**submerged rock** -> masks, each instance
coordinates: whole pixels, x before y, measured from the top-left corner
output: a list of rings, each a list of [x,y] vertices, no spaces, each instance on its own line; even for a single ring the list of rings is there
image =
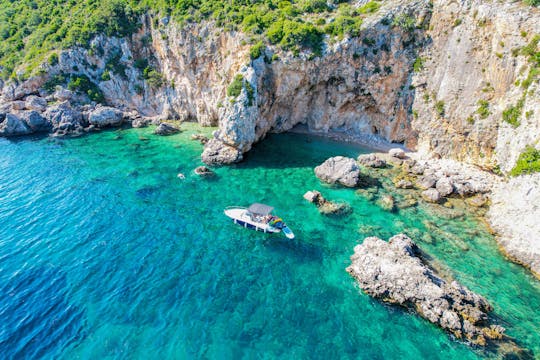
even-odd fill
[[[205,145],[203,152],[201,156],[203,162],[209,165],[215,165],[230,164],[238,162],[242,160],[243,158],[242,152],[238,149],[234,147],[225,144],[221,141],[217,139],[210,139]]]
[[[340,156],[327,159],[323,164],[316,167],[314,171],[317,177],[324,182],[332,184],[339,184],[348,187],[356,187],[360,181],[360,170],[354,159]]]
[[[155,129],[154,134],[159,135],[165,136],[168,135],[172,135],[180,132],[180,129],[173,125],[165,123],[162,123]]]
[[[382,208],[384,210],[389,211],[391,212],[395,210],[395,200],[393,196],[389,195],[384,195],[376,202],[378,206]]]
[[[369,295],[387,302],[399,305],[416,310],[420,316],[450,332],[459,339],[464,339],[474,344],[485,346],[489,342],[502,339],[504,328],[498,325],[490,324],[488,313],[493,309],[486,300],[455,281],[447,281],[442,278],[420,258],[420,251],[414,242],[403,233],[392,237],[388,243],[376,237],[367,237],[362,244],[356,246],[351,257],[352,264],[345,270],[357,280],[361,288]]]
[[[215,174],[212,170],[205,166],[199,166],[193,171],[198,175],[203,177],[207,177],[214,176]]]
[[[315,204],[318,208],[320,213],[324,215],[340,215],[349,214],[352,210],[351,206],[344,202],[335,202],[327,200],[323,196],[319,191],[314,190],[312,191],[308,191],[302,196],[308,201]]]
[[[190,140],[197,140],[202,144],[204,145],[205,144],[209,141],[208,137],[207,137],[203,134],[192,134],[190,138],[192,139]]]

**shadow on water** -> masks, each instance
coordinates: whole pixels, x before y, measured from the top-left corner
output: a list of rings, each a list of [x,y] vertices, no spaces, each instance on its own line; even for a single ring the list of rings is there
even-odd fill
[[[270,134],[265,140],[255,144],[251,150],[244,155],[244,161],[232,166],[239,169],[267,168],[272,169],[288,169],[314,167],[320,164],[330,157],[339,155],[356,158],[361,153],[369,152],[369,150],[356,144],[344,144],[331,139],[318,136],[302,134],[288,133],[283,134]],[[336,153],[336,148],[341,150],[339,154]]]
[[[8,280],[0,289],[0,316],[2,320],[0,327],[0,354],[13,354],[13,358],[53,358],[70,344],[81,341],[85,336],[84,331],[85,316],[82,310],[68,301],[67,297],[68,285],[66,275],[57,269],[40,267],[22,271]]]
[[[286,238],[282,235],[274,235],[267,238],[263,242],[266,248],[275,253],[284,256],[289,257],[293,256],[302,261],[309,261],[322,262],[323,258],[323,250],[322,248],[297,237],[292,240]]]

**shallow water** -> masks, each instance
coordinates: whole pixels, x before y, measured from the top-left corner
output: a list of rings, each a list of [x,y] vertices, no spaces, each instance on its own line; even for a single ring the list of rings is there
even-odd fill
[[[451,339],[446,333],[407,311],[378,302],[361,293],[345,270],[354,246],[365,236],[375,235],[385,238],[403,230],[412,235],[417,242],[441,267],[494,304],[496,318],[521,345],[540,355],[540,283],[519,266],[507,262],[498,252],[493,238],[482,224],[470,216],[451,220],[441,218],[421,207],[390,214],[348,189],[333,189],[320,184],[313,174],[313,167],[333,155],[356,156],[363,149],[297,134],[273,135],[256,147],[242,164],[219,168],[215,179],[201,179],[191,171],[200,164],[201,145],[188,138],[199,129],[187,124],[185,132],[169,137],[153,136],[150,129],[111,131],[75,139],[62,140],[46,138],[0,140],[0,349],[3,358],[142,358],[236,358],[471,359],[488,356]],[[272,204],[298,236],[295,240],[249,231],[232,224],[221,212],[227,205],[247,205],[255,201]],[[318,188],[328,199],[348,201],[355,209],[349,217],[326,218],[302,198],[304,191]],[[185,174],[186,180],[176,178],[180,172]]]

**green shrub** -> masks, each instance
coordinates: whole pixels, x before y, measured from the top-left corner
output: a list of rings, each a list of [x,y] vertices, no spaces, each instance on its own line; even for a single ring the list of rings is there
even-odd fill
[[[421,57],[417,57],[413,65],[413,68],[414,72],[420,72],[424,67],[424,59]]]
[[[489,109],[489,102],[485,100],[479,100],[478,103],[478,107],[476,111],[476,113],[481,117],[479,118],[483,119],[487,118],[490,114],[491,113]]]
[[[56,53],[52,53],[49,58],[48,61],[48,62],[50,66],[54,66],[58,64],[59,60],[58,54]]]
[[[91,100],[100,103],[104,103],[104,96],[100,89],[98,88],[96,84],[89,80],[87,76],[83,74],[77,75],[71,75],[68,84],[68,89],[79,93],[88,95]]]
[[[529,145],[524,150],[520,155],[514,167],[510,172],[510,176],[516,176],[524,174],[529,174],[533,173],[540,172],[540,151],[534,147]]]
[[[379,2],[373,1],[369,1],[369,2],[359,8],[358,11],[361,14],[368,14],[377,12],[381,5]]]
[[[393,18],[392,24],[393,26],[402,28],[404,31],[408,31],[410,32],[416,29],[416,19],[414,16],[406,14],[402,14]]]
[[[110,72],[107,70],[106,70],[102,73],[101,78],[101,80],[104,81],[109,81],[111,79]]]
[[[263,42],[261,40],[251,47],[250,52],[250,58],[253,60],[257,59],[263,55],[264,54],[265,46]]]
[[[435,107],[436,111],[439,116],[444,117],[445,113],[445,102],[442,100],[440,100],[436,102]]]
[[[523,108],[525,99],[523,96],[517,103],[516,105],[513,105],[504,110],[502,116],[503,116],[503,120],[511,125],[515,128],[519,126],[520,124],[519,118],[520,118]]]
[[[235,98],[235,99],[240,95],[243,88],[244,77],[241,74],[237,74],[227,89],[227,96]]]
[[[155,88],[159,88],[163,85],[164,81],[162,74],[153,68],[149,66],[147,66],[143,71],[143,78],[147,81],[149,85]]]

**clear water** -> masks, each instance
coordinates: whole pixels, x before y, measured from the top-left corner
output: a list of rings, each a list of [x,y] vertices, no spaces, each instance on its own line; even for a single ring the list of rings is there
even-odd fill
[[[414,234],[418,243],[456,278],[488,299],[495,306],[495,317],[525,347],[540,355],[540,283],[520,267],[506,261],[497,251],[494,240],[481,223],[467,216],[451,220],[440,218],[423,208],[409,209],[391,215],[349,189],[331,189],[320,184],[313,174],[313,167],[331,155],[357,155],[363,149],[296,134],[273,135],[256,147],[242,164],[217,169],[216,179],[201,179],[191,171],[200,164],[201,145],[188,139],[198,129],[189,125],[184,133],[169,137],[152,136],[151,129],[130,129],[65,140],[43,139],[0,140],[0,354],[3,359],[36,358],[94,359],[109,358],[220,358],[471,359],[487,356],[456,341],[435,326],[402,309],[384,305],[361,293],[345,270],[354,246],[366,235],[389,236],[402,230]],[[221,213],[227,205],[246,205],[255,201],[272,204],[298,236],[294,241],[239,228]],[[302,198],[305,190],[320,189],[327,198],[348,201],[355,209],[349,217],[326,218]],[[186,180],[177,179],[178,172],[185,173]]]

